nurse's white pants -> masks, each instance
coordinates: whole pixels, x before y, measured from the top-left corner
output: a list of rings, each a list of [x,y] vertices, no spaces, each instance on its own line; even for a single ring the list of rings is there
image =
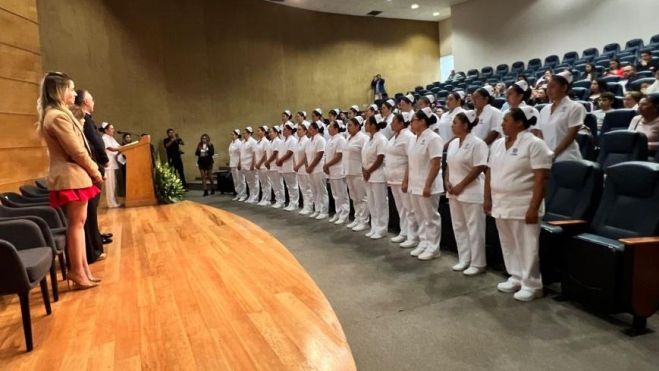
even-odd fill
[[[334,201],[336,215],[339,219],[344,221],[348,219],[350,211],[350,207],[347,187],[345,179],[331,179],[329,180]]]
[[[295,173],[281,173],[282,176],[285,182],[289,197],[289,206],[292,205],[296,208],[300,207],[299,206],[299,192],[297,174]],[[282,199],[283,201],[283,196]]]
[[[259,198],[259,186],[258,175],[255,170],[243,170],[246,182],[249,189],[249,200],[252,201],[258,202]]]
[[[246,183],[244,175],[242,171],[237,169],[237,167],[231,167],[231,171],[233,180],[234,189],[237,194],[239,198],[246,196]]]
[[[428,248],[433,249],[440,249],[441,231],[441,217],[438,211],[439,202],[440,198],[440,194],[435,194],[428,197],[424,197],[420,195],[411,194],[412,212],[419,225],[418,229],[419,243],[424,245]]]
[[[523,289],[537,290],[543,288],[541,278],[539,262],[539,246],[540,224],[526,224],[523,219],[496,219],[496,224],[501,244],[505,264],[507,272],[511,275],[509,281],[521,285]]]
[[[418,224],[414,214],[412,211],[411,195],[402,191],[401,185],[390,185],[390,186],[398,213],[400,222],[400,235],[405,237],[409,240],[418,241]]]
[[[359,175],[349,175],[345,177],[348,188],[350,198],[353,202],[354,212],[354,217],[358,224],[367,224],[369,219],[369,213],[367,203],[367,193],[366,188],[367,186],[363,179],[363,176]]]
[[[303,208],[309,210],[313,210],[313,193],[310,175],[306,173],[299,172],[297,176],[300,191],[302,195],[304,206]]]
[[[454,231],[460,263],[466,264],[469,267],[482,268],[486,267],[485,240],[485,235],[486,217],[483,211],[483,205],[480,203],[471,203],[461,202],[455,199],[451,198],[449,203],[452,225]]]
[[[272,190],[269,177],[269,172],[266,168],[261,170],[257,170],[258,177],[260,185],[260,189],[262,190],[261,201],[265,201],[270,202],[271,200]]]
[[[388,230],[389,213],[388,206],[388,195],[386,183],[375,183],[367,182],[367,192],[368,206],[371,217],[371,233],[383,236],[387,234]]]
[[[268,173],[268,178],[273,191],[275,196],[275,202],[283,205],[285,202],[284,184],[283,183],[282,177],[278,170],[269,170]]]
[[[311,183],[314,207],[315,207],[315,211],[321,214],[328,214],[329,206],[329,198],[327,188],[327,183],[325,174],[321,172],[322,173],[315,173],[309,174]]]
[[[116,171],[113,169],[107,169],[105,174],[106,178],[105,182],[106,190],[106,202],[108,207],[111,208],[119,207],[120,206],[116,200],[116,181],[117,183],[116,175]]]

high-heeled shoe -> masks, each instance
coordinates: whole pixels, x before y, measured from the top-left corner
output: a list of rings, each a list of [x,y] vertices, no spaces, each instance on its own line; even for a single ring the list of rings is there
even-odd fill
[[[98,286],[98,284],[93,282],[89,284],[83,284],[75,278],[69,273],[67,276],[67,283],[69,287],[70,290],[71,288],[71,282],[73,282],[73,290],[84,290],[92,288]]]
[[[98,283],[102,282],[102,279],[94,277],[88,277],[88,280],[94,283]]]

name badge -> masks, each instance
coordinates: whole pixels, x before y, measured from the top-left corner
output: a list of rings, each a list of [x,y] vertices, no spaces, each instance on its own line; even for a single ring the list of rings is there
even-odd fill
[[[518,154],[518,148],[513,148],[511,152],[512,157],[513,156],[517,156]]]

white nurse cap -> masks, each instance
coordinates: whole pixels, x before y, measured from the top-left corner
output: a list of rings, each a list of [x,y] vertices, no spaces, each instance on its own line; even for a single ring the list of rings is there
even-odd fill
[[[362,126],[364,122],[364,120],[361,116],[357,116],[356,115],[355,120],[357,120],[360,126]]]
[[[488,93],[490,96],[494,95],[494,89],[491,85],[487,84],[483,86],[483,90],[484,88]]]
[[[238,129],[234,129],[233,132],[235,135],[240,135],[240,130]]]
[[[527,120],[529,120],[533,117],[536,117],[537,119],[537,110],[530,106],[522,106],[524,107],[519,107],[524,113],[525,116]]]
[[[383,122],[384,122],[384,118],[380,114],[376,114],[375,113],[374,118],[377,124],[379,124]]]
[[[371,104],[369,107],[369,109],[374,110],[372,111],[378,112],[378,110],[379,110],[377,105],[375,104]]]
[[[402,115],[405,123],[409,123],[411,121],[413,114],[410,112],[403,112]]]
[[[476,111],[474,110],[467,110],[469,111],[464,111],[464,113],[470,123],[474,123],[476,121],[477,117]]]
[[[358,113],[360,112],[359,106],[358,105],[354,105],[350,108],[353,112]]]
[[[323,113],[321,108],[316,108],[313,112],[320,116],[322,116]]]
[[[392,99],[389,99],[384,102],[388,105],[388,106],[392,108],[396,106],[396,102]]]
[[[291,130],[295,130],[296,128],[295,124],[293,122],[289,121],[288,121],[284,124],[284,128],[285,127]]]
[[[557,74],[557,76],[560,76],[564,78],[569,83],[567,84],[571,84],[573,80],[573,76],[571,72],[568,69]]]
[[[522,89],[522,91],[526,92],[529,88],[529,86],[527,82],[523,80],[521,80],[516,82],[515,81],[515,86],[516,85]]]
[[[429,100],[431,104],[435,102],[436,99],[434,95],[426,95],[425,97]]]
[[[286,114],[288,118],[289,117],[290,119],[291,115],[291,111],[289,110],[284,110],[282,113]]]
[[[421,109],[421,111],[426,117],[430,119],[433,115],[433,112],[431,108],[427,107]]]
[[[297,112],[303,116],[303,118],[305,118],[307,117],[307,112],[305,111],[299,111]]]
[[[311,124],[307,121],[305,120],[299,125],[302,126],[307,130],[309,129],[310,125]]]
[[[251,126],[247,126],[245,129],[245,131],[246,131],[251,134],[253,134],[253,130]]]

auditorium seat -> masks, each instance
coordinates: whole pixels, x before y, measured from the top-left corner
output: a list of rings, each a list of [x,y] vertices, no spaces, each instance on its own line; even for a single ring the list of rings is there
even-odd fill
[[[591,113],[587,113],[584,120],[584,126],[586,126],[589,130],[589,131],[593,138],[594,145],[597,147],[599,142],[599,136],[597,124],[597,119],[595,115]]]
[[[11,207],[19,207],[42,206],[49,206],[48,200],[44,201],[40,199],[32,199],[26,198],[16,193],[11,192],[8,192],[0,194],[0,203],[6,206]]]
[[[582,59],[589,61],[591,61],[595,58],[599,56],[599,50],[596,48],[586,48],[582,53]]]
[[[641,78],[653,78],[654,76],[654,75],[653,71],[645,70],[647,71],[640,71],[635,74]],[[653,56],[654,59],[658,59],[659,57],[659,55],[655,56]]]
[[[617,43],[611,43],[604,46],[602,54],[605,55],[613,56],[614,55],[620,51],[620,45]]]
[[[496,67],[496,75],[502,77],[509,73],[509,68],[507,64],[501,64]]]
[[[589,90],[591,85],[591,81],[589,80],[580,80],[573,83],[573,88],[584,88]]]
[[[518,74],[523,72],[525,69],[525,67],[524,62],[520,61],[516,61],[518,62],[514,62],[511,66],[510,72]]]
[[[562,277],[562,293],[564,297],[584,304],[596,312],[608,314],[627,312],[634,316],[633,328],[640,331],[646,327],[646,318],[654,314],[659,306],[659,276],[656,269],[659,264],[659,238],[655,237],[659,234],[659,185],[659,164],[647,162],[630,162],[612,166],[608,170],[603,195],[592,223],[574,222],[572,229],[578,231],[575,236],[567,241],[565,251],[565,271]]]
[[[615,130],[603,134],[600,138],[600,150],[597,162],[598,162],[606,172],[612,166],[623,162],[636,161],[646,161],[648,157],[648,148],[647,137],[643,133],[624,130]]]
[[[644,43],[642,39],[638,38],[637,39],[633,39],[626,42],[624,52],[629,52],[633,54],[637,54],[644,46]]]
[[[551,222],[570,220],[580,220],[591,221],[602,195],[603,183],[603,172],[598,164],[585,160],[555,162],[551,170],[548,191],[545,198],[545,215],[541,224],[540,245],[540,263],[543,282],[545,285],[560,281],[560,275],[565,266],[564,249],[566,239],[571,237],[561,226],[548,224]]]
[[[641,90],[641,86],[643,83],[647,83],[652,84],[655,82],[655,78],[650,77],[646,77],[644,78],[640,78],[631,83],[631,90],[634,91],[639,91]],[[652,75],[652,71],[648,71],[646,71],[651,73]]]
[[[562,63],[567,64],[573,65],[579,58],[579,56],[577,52],[575,51],[572,51],[565,53],[563,57]]]
[[[537,104],[534,106],[538,111],[542,111],[543,108],[547,106],[547,104],[545,103],[539,103],[541,104]]]
[[[627,129],[633,117],[637,115],[637,112],[633,109],[618,109],[606,113],[602,126],[601,133],[606,133],[612,130],[619,129]]]
[[[527,64],[527,70],[530,71],[536,71],[542,68],[542,62],[539,58],[535,58],[530,60],[529,61]]]
[[[39,284],[47,316],[52,314],[46,276],[52,267],[53,261],[53,256],[51,248],[47,246],[38,226],[34,222],[27,220],[5,220],[0,222],[0,295],[18,294],[20,303],[26,348],[28,352],[33,351],[33,344],[30,305],[30,290]]]
[[[481,69],[481,77],[486,79],[491,77],[494,75],[494,71],[492,67],[490,66],[486,66]]]
[[[544,68],[550,68],[554,69],[560,64],[560,60],[558,56],[556,55],[550,55],[545,58],[544,63]]]
[[[592,134],[588,132],[578,132],[576,140],[579,146],[580,151],[582,158],[591,161],[595,161],[595,144],[594,139]]]
[[[615,96],[614,99],[614,104],[613,102],[612,108],[617,110],[620,109],[625,109],[624,106],[624,97],[619,96]]]
[[[425,89],[421,86],[416,86],[414,90],[417,92],[423,91]]]
[[[575,86],[571,89],[574,94],[577,100],[585,100],[587,97],[589,93],[589,89],[584,87],[579,87]]]
[[[507,101],[506,98],[501,97],[497,97],[492,101],[491,105],[496,108],[500,110]]]
[[[19,190],[23,196],[30,198],[48,198],[49,196],[49,192],[38,187],[29,185],[24,185],[19,187]]]
[[[600,78],[600,79],[607,83],[614,82],[618,82],[620,81],[620,77],[618,76],[604,76]]]
[[[43,190],[48,190],[47,183],[46,179],[42,178],[36,180],[35,183],[36,186]]]
[[[577,101],[577,102],[582,104],[586,110],[586,112],[591,112],[593,107],[592,103],[590,101],[578,100]]]
[[[472,70],[467,71],[467,77],[471,77],[478,78],[479,76],[480,75],[478,70],[476,69],[470,69]]]
[[[630,65],[635,66],[636,64],[636,56],[630,55],[628,56],[620,57],[619,59],[622,66],[625,66]]]

